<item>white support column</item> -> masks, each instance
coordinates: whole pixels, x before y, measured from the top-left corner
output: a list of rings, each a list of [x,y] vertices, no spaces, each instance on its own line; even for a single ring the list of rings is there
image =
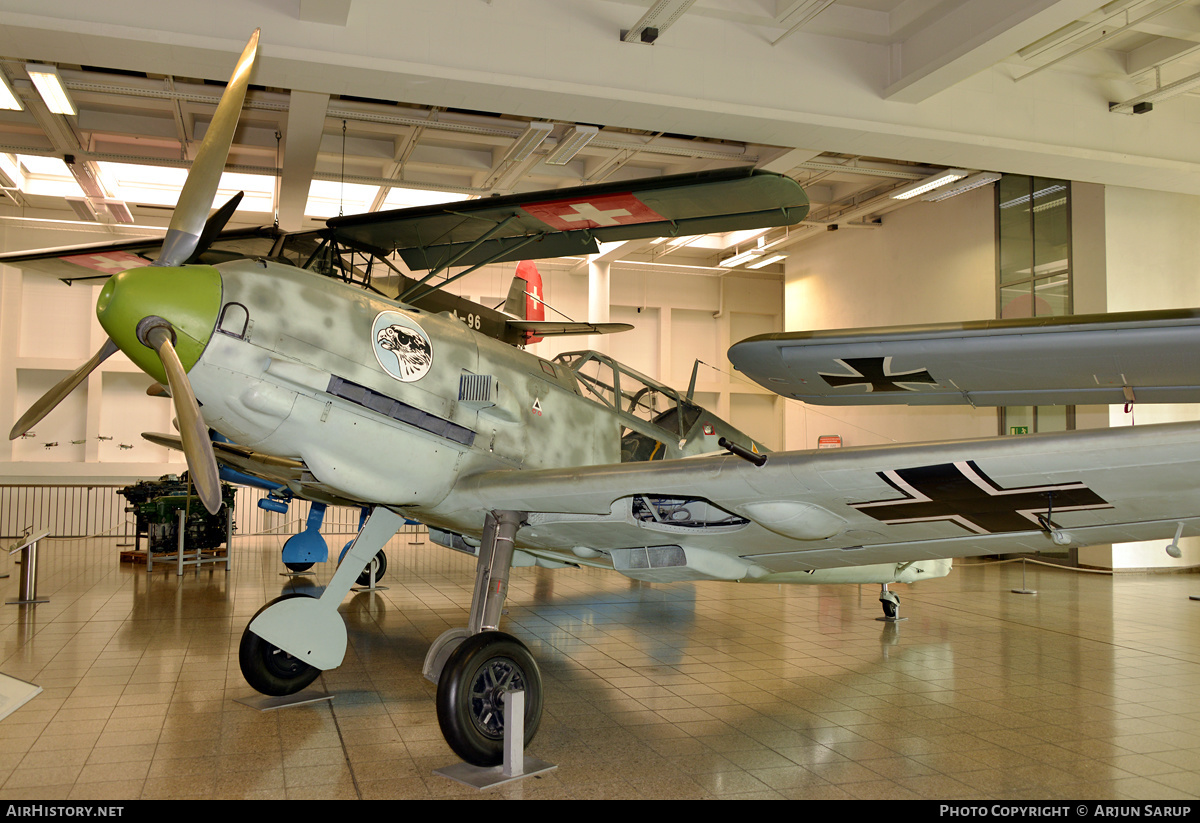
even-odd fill
[[[17,370],[15,365],[19,352],[21,314],[20,309],[24,273],[16,267],[0,266],[0,354],[0,396],[8,398],[0,411],[0,428],[7,433],[16,421],[18,415],[25,410],[16,410],[17,386]],[[12,462],[13,443],[4,437],[0,446],[0,461]]]
[[[594,323],[604,323],[609,322],[610,314],[610,263],[606,261],[588,260],[588,321]],[[604,348],[603,335],[589,335],[588,340],[588,347],[602,352]]]
[[[90,374],[86,382],[87,399],[85,429],[84,463],[98,463],[100,458],[100,446],[99,435],[108,433],[100,431],[101,412],[104,399],[103,389],[105,369],[104,363]],[[89,314],[89,351],[98,351],[107,339],[107,335],[93,314]],[[103,286],[96,285],[91,287],[93,306]]]

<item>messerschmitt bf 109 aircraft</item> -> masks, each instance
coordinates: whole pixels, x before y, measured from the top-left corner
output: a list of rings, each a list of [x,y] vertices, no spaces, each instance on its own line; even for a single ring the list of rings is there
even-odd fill
[[[239,651],[242,673],[255,689],[274,696],[297,692],[342,662],[349,636],[337,609],[357,577],[408,517],[428,525],[433,541],[479,557],[468,625],[438,637],[426,657],[425,674],[437,682],[438,721],[451,748],[467,762],[491,766],[502,760],[504,694],[524,690],[526,743],[537,730],[544,700],[538,666],[522,642],[498,629],[512,565],[599,566],[642,581],[737,581],[745,583],[908,582],[945,575],[955,557],[1197,533],[1200,505],[1191,482],[1200,467],[1200,428],[1191,425],[870,448],[773,453],[680,393],[595,351],[571,352],[547,361],[511,344],[551,327],[494,313],[465,318],[459,309],[435,304],[429,284],[407,282],[396,300],[320,273],[329,261],[359,254],[379,262],[396,250],[413,270],[586,253],[599,241],[794,224],[805,216],[808,201],[793,180],[743,170],[582,188],[335,219],[311,236],[273,236],[268,253],[220,256],[213,241],[231,208],[208,217],[256,53],[257,32],[238,64],[182,193],[157,259],[111,277],[101,291],[96,312],[110,339],[95,357],[37,403],[12,431],[17,437],[48,412],[103,359],[118,349],[170,390],[191,475],[209,510],[220,505],[217,460],[319,503],[369,506],[369,516],[320,597],[290,596],[269,603],[247,625]],[[302,261],[287,251],[292,240],[313,249]],[[41,254],[58,258],[83,253],[75,249]]]

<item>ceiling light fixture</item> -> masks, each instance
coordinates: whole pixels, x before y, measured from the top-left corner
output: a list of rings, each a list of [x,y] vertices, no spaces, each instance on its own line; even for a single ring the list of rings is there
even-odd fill
[[[23,110],[23,106],[4,73],[0,70],[0,109],[18,111]]]
[[[25,69],[39,94],[52,113],[73,116],[77,114],[77,110],[66,89],[55,67],[47,65],[30,63],[25,65]]]
[[[553,124],[545,122],[531,122],[521,134],[516,139],[505,156],[504,161],[518,162],[524,160],[530,156],[538,146],[548,138],[553,128]]]
[[[890,196],[892,199],[907,200],[915,197],[968,176],[968,172],[961,169],[947,169],[932,176],[900,188],[892,192]]]
[[[1154,103],[1160,102],[1183,94],[1200,86],[1200,73],[1196,73],[1163,86],[1159,85],[1155,90],[1118,103],[1110,103],[1109,108],[1110,112],[1126,114],[1142,114],[1151,111]]]
[[[925,201],[936,202],[947,199],[977,188],[997,182],[1001,178],[1001,174],[990,172],[981,172],[968,176],[949,188],[941,189],[925,195],[921,199]]]
[[[718,265],[722,267],[735,267],[752,258],[757,256],[755,248],[742,252],[738,253],[728,258],[719,261]]]
[[[586,145],[597,136],[599,130],[596,126],[578,125],[570,129],[558,143],[556,147],[552,149],[544,161],[548,165],[566,165]]]
[[[746,266],[751,269],[759,269],[771,264],[785,260],[788,256],[785,254],[773,254],[762,258]]]
[[[621,39],[625,42],[640,42],[646,44],[653,44],[657,38],[693,5],[696,0],[657,0],[635,24],[630,30],[621,30]]]

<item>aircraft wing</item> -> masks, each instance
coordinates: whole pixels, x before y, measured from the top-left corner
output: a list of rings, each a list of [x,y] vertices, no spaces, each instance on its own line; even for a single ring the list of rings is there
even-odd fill
[[[351,500],[331,493],[321,485],[314,482],[304,463],[297,460],[270,455],[241,445],[213,440],[213,447],[218,464],[250,478],[229,478],[222,476],[225,481],[242,484],[248,479],[264,480],[269,484],[285,486],[293,492],[307,499],[332,505],[357,507],[363,505],[362,501]],[[183,450],[181,437],[177,434],[159,433],[143,433],[142,437],[150,443],[179,451]]]
[[[1050,317],[889,328],[766,334],[737,343],[728,352],[736,369],[778,394],[816,404],[865,405],[900,404],[969,404],[975,406],[1200,402],[1200,361],[1192,355],[1200,341],[1200,309]]]
[[[429,270],[454,260],[454,266],[597,253],[597,242],[710,233],[796,224],[808,214],[808,199],[799,184],[785,176],[745,168],[722,170],[495,197],[432,206],[331,218],[326,222],[336,240],[383,256],[397,250],[410,270]]]
[[[719,455],[671,461],[523,472],[490,472],[465,480],[463,507],[529,511],[529,525],[518,534],[520,545],[566,553],[577,547],[607,552],[620,570],[622,563],[676,567],[677,579],[752,579],[824,569],[1000,553],[1055,550],[1054,533],[1074,546],[1172,537],[1182,522],[1186,536],[1200,533],[1200,498],[1194,481],[1200,471],[1200,422],[936,443],[773,453],[761,469],[738,457]]]
[[[0,254],[0,264],[19,265],[24,268],[48,274],[68,283],[78,280],[103,279],[132,267],[143,266],[157,259],[162,249],[162,237],[141,238],[18,251]],[[279,233],[273,226],[224,230],[218,234],[209,248],[199,256],[197,262],[212,264],[239,257],[267,256]],[[292,235],[294,245],[302,235]],[[317,240],[310,240],[309,244],[315,249]]]

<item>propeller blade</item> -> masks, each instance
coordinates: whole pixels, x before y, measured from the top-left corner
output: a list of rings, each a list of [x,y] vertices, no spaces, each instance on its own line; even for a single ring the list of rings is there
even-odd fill
[[[175,409],[189,472],[201,502],[210,513],[216,514],[222,504],[222,499],[218,469],[212,444],[197,401],[185,371],[175,351],[170,328],[164,324],[146,330],[146,339],[157,352],[164,368]]]
[[[239,191],[228,201],[207,219],[194,251],[187,263],[195,263],[205,253],[231,218],[244,197],[244,192]]]
[[[241,56],[219,103],[182,190],[168,229],[160,256],[154,266],[178,266],[184,264],[196,251],[207,220],[228,155],[245,97],[250,75],[257,56],[259,32],[256,28]]]
[[[97,368],[105,359],[120,350],[111,339],[107,339],[101,348],[94,356],[48,391],[16,422],[9,435],[10,440],[15,440],[29,431],[48,414]]]

